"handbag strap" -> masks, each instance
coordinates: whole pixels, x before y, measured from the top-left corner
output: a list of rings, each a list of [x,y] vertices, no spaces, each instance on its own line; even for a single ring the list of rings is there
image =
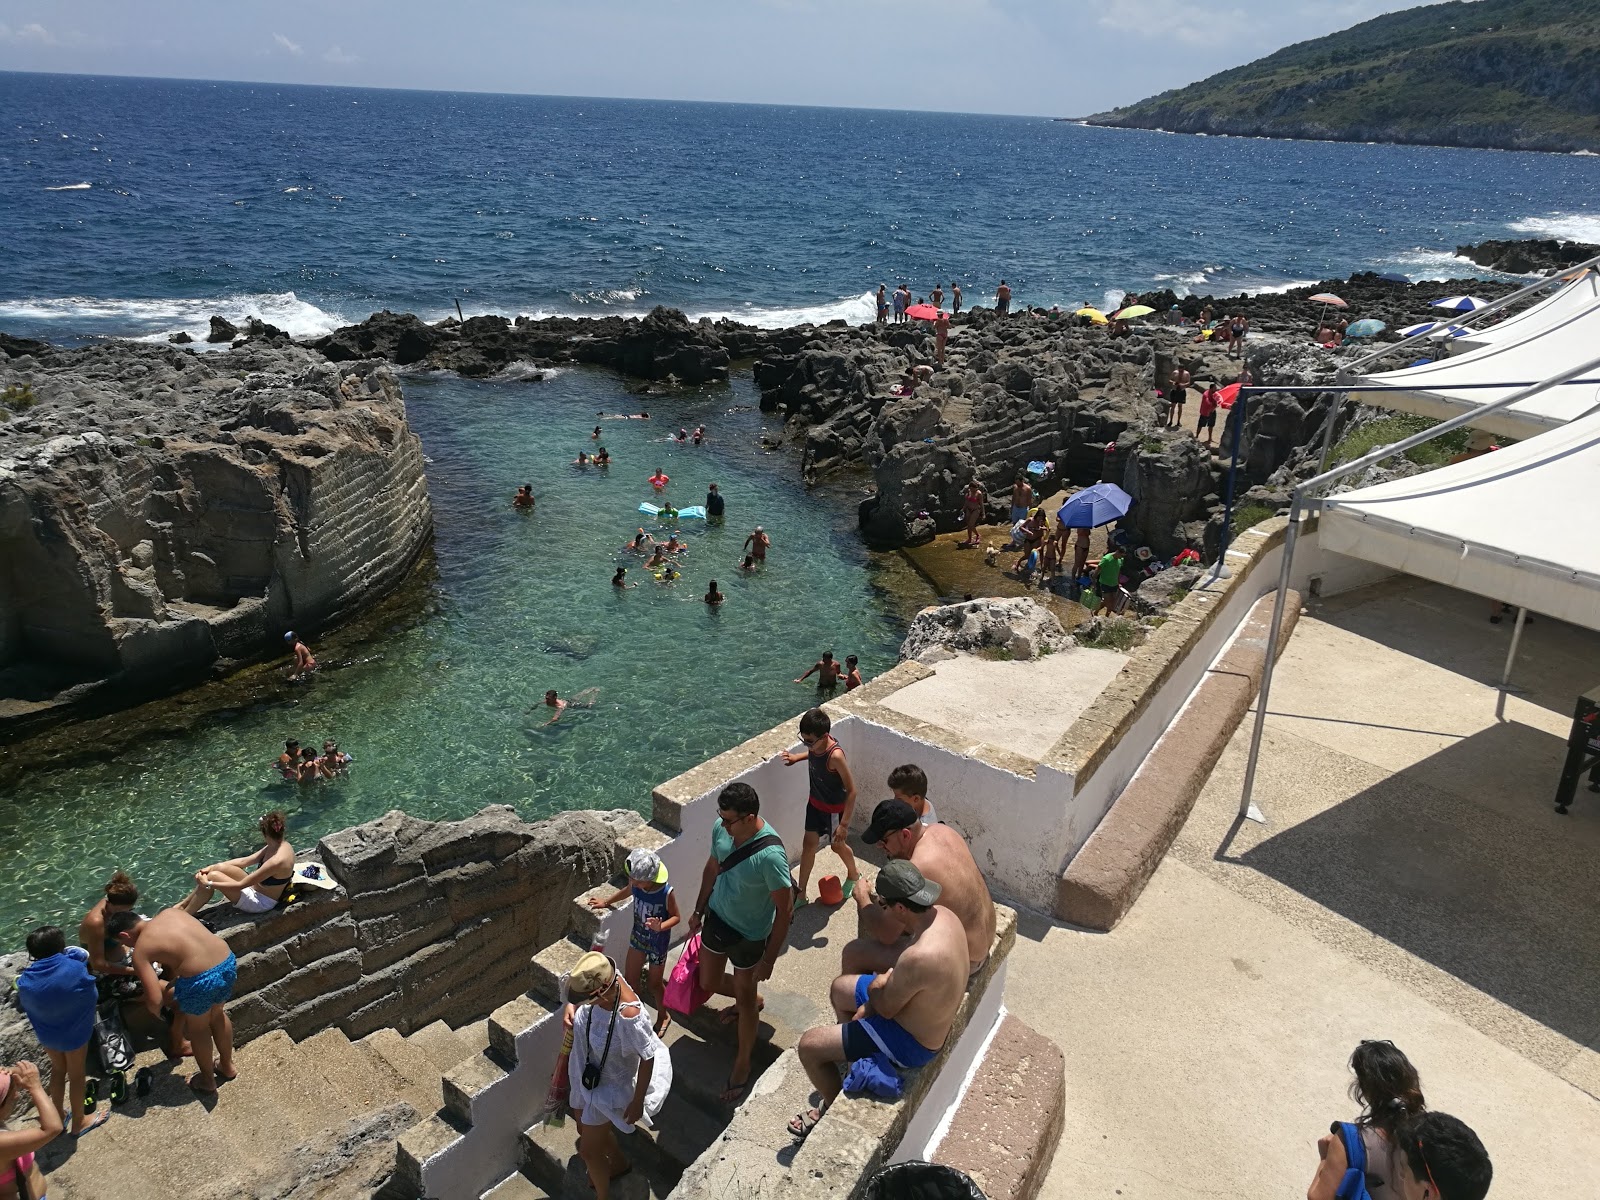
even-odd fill
[[[782,840],[775,832],[758,836],[736,848],[719,864],[718,875],[725,874],[760,851],[773,846],[783,846]]]
[[[620,988],[617,1001],[612,1007],[605,1041],[601,1057],[596,1069],[602,1072],[608,1058],[616,1025],[617,1015],[622,1003]],[[589,1010],[589,1018],[586,1023],[584,1045],[584,1061],[586,1070],[590,1065],[590,1035],[592,1024],[593,1003],[587,1006]]]

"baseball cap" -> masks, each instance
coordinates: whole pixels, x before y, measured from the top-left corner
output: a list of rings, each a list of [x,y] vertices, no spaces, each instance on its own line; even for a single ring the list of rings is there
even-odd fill
[[[907,902],[924,906],[932,906],[937,900],[942,890],[938,883],[926,879],[917,867],[907,860],[892,860],[879,871],[873,890],[880,899],[890,902]]]
[[[649,849],[639,848],[630,852],[627,861],[628,876],[631,880],[639,882],[665,883],[668,878],[668,872],[657,854]]]
[[[865,844],[872,845],[878,844],[886,834],[916,825],[920,821],[914,809],[906,802],[898,799],[888,799],[881,802],[875,807],[871,822],[861,837]]]
[[[616,975],[616,967],[607,956],[596,951],[589,951],[581,957],[568,977],[568,995],[575,1003],[587,1000],[608,987]]]

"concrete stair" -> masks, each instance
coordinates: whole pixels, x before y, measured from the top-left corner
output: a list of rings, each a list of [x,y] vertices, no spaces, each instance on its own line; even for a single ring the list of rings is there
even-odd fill
[[[53,1200],[94,1200],[115,1194],[121,1200],[165,1200],[176,1195],[201,1200],[271,1200],[286,1195],[309,1175],[317,1175],[317,1195],[329,1194],[344,1182],[351,1189],[340,1194],[371,1194],[393,1170],[397,1129],[433,1114],[441,1106],[441,1075],[489,1049],[487,1021],[454,1030],[439,1021],[407,1037],[387,1028],[354,1042],[334,1028],[297,1043],[281,1031],[271,1031],[236,1050],[237,1079],[222,1084],[216,1097],[200,1097],[186,1086],[194,1062],[168,1063],[158,1050],[141,1053],[137,1065],[152,1070],[154,1085],[147,1097],[130,1096],[107,1123],[79,1142],[63,1137],[40,1154]]]

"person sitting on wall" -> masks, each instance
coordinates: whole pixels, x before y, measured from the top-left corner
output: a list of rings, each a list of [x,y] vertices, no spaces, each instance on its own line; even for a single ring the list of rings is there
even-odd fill
[[[285,890],[294,881],[295,851],[285,837],[286,826],[284,814],[274,809],[261,818],[257,826],[267,842],[262,848],[248,856],[208,866],[195,873],[196,888],[178,907],[191,914],[198,913],[211,899],[214,891],[220,891],[239,911],[252,914],[270,911],[276,907]],[[315,766],[315,751],[307,747],[306,752],[311,754]]]
[[[893,967],[880,974],[843,974],[834,981],[829,993],[839,1023],[806,1030],[797,1046],[799,1058],[820,1098],[819,1105],[796,1114],[787,1127],[796,1140],[805,1140],[842,1088],[838,1064],[883,1055],[902,1071],[926,1066],[942,1051],[967,987],[968,957],[966,936],[955,913],[936,904],[942,890],[908,861],[891,861],[880,871],[873,885],[875,907],[908,938]]]

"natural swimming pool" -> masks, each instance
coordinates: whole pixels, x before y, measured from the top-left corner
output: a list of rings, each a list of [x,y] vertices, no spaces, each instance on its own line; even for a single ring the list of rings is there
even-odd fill
[[[807,492],[790,453],[764,451],[760,435],[782,433],[777,422],[758,413],[750,379],[667,395],[634,396],[610,373],[573,369],[539,383],[471,382],[448,375],[406,378],[410,422],[423,439],[435,516],[438,581],[430,614],[362,647],[350,665],[323,671],[294,701],[210,719],[178,738],[150,738],[110,760],[32,773],[0,796],[0,840],[7,866],[0,911],[8,945],[45,920],[71,928],[113,869],[127,869],[141,885],[147,911],[182,897],[196,867],[255,848],[255,818],[272,807],[286,810],[295,846],[397,808],[428,818],[456,818],[500,802],[533,819],[566,809],[628,807],[647,812],[651,786],[808,707],[815,689],[791,682],[825,650],[858,654],[868,677],[892,665],[903,628],[898,606],[882,585],[891,575],[856,538],[852,490]],[[637,527],[658,528],[636,506],[654,498],[646,478],[660,465],[672,479],[666,495],[680,505],[699,504],[713,481],[728,499],[725,525],[687,520],[683,581],[663,587],[620,549]],[[334,737],[356,760],[348,777],[307,787],[281,782],[267,768],[288,736],[312,744]],[[596,411],[636,411],[644,405],[652,421],[599,421],[615,464],[605,471],[571,466],[578,450],[592,451]],[[567,695],[598,687],[598,705],[545,727],[541,696],[548,687]],[[767,567],[747,577],[737,569],[741,544],[757,523],[773,538]],[[538,505],[530,514],[511,509],[510,496],[522,482],[533,483]],[[675,445],[669,435],[704,422],[710,437],[703,447]],[[619,593],[608,582],[620,563],[641,586]],[[712,577],[728,598],[715,612],[700,601]]]

